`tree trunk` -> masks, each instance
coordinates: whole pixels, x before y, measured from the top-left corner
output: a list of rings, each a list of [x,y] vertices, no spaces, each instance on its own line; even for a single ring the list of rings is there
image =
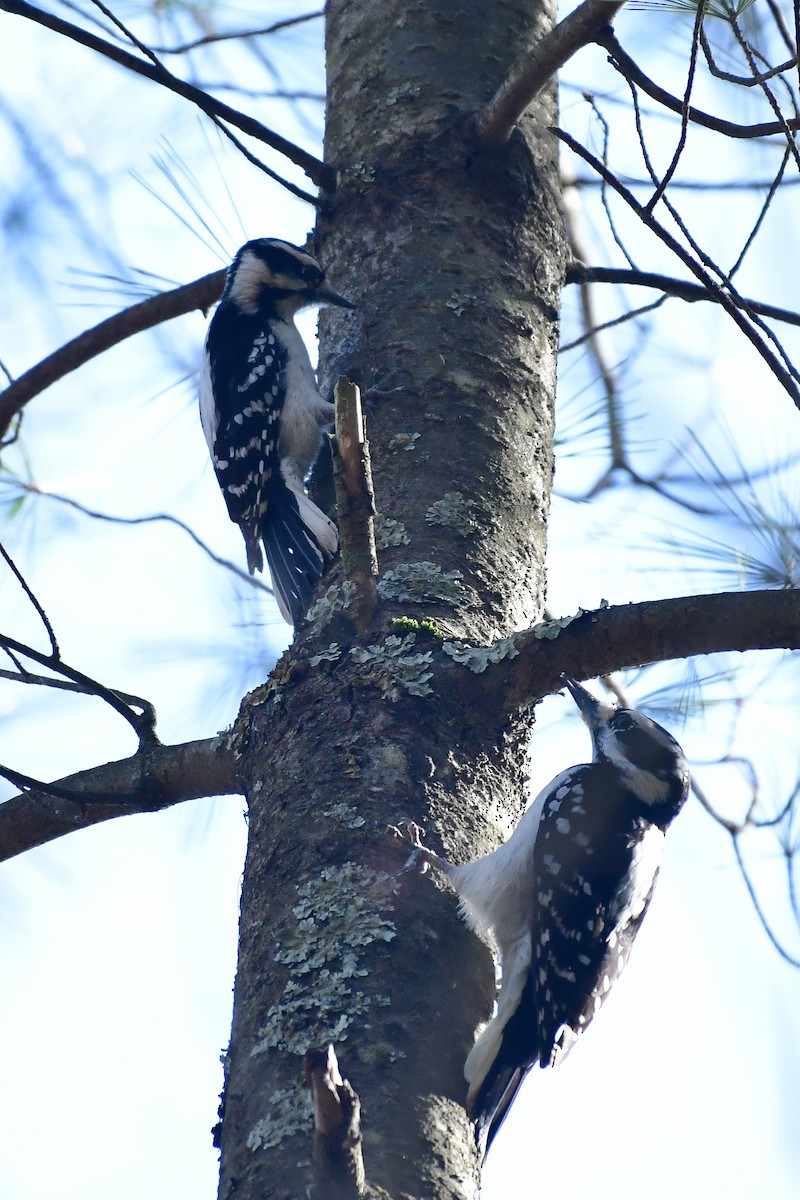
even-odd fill
[[[495,982],[488,950],[460,923],[453,898],[432,877],[398,873],[409,852],[387,830],[401,816],[413,817],[458,861],[493,847],[521,812],[530,714],[520,713],[499,738],[496,718],[480,704],[479,680],[455,663],[427,678],[427,653],[437,633],[393,620],[432,618],[447,637],[486,642],[536,620],[543,604],[545,536],[551,482],[557,317],[564,262],[555,147],[545,128],[554,121],[554,94],[546,92],[500,155],[475,151],[470,116],[493,92],[507,67],[552,25],[552,5],[532,17],[529,0],[485,4],[485,0],[329,0],[327,160],[338,170],[338,187],[321,212],[316,246],[336,288],[360,303],[357,314],[330,313],[322,322],[321,367],[328,384],[341,372],[385,394],[373,400],[368,425],[378,511],[381,602],[370,630],[358,638],[348,617],[340,567],[325,582],[336,586],[264,686],[246,701],[241,752],[250,810],[250,836],[243,888],[239,961],[222,1128],[221,1200],[302,1196],[312,1187],[312,1120],[303,1082],[303,1053],[332,1040],[343,1072],[361,1098],[366,1178],[391,1196],[461,1198],[476,1194],[477,1169],[461,1071],[478,1023],[490,1014]]]

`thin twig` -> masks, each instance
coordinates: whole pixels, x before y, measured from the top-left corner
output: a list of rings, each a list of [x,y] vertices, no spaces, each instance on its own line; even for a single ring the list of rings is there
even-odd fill
[[[662,306],[668,297],[663,295],[656,300],[650,303],[625,312],[618,316],[599,323],[588,326],[585,333],[569,342],[559,345],[559,354],[564,354],[592,341],[597,334],[619,326],[653,311]],[[587,284],[593,281],[587,280]],[[593,351],[593,357],[597,358]]]
[[[159,744],[155,730],[156,716],[154,707],[150,702],[140,697],[129,697],[125,700],[122,693],[106,687],[83,672],[69,666],[58,655],[47,655],[0,632],[0,645],[53,671],[82,686],[86,694],[102,699],[131,725],[141,745]],[[141,713],[136,712],[134,708],[141,708]]]
[[[731,838],[738,867],[756,914],[770,942],[782,958],[793,967],[800,967],[800,960],[793,957],[779,942],[770,925],[762,908],[754,886],[745,865],[739,844],[739,834],[732,831]]]
[[[705,3],[698,3],[690,50],[689,64],[681,111],[681,128],[677,146],[665,173],[645,207],[647,212],[652,212],[666,190],[676,171],[687,140],[689,120],[688,115],[690,107],[689,101],[693,87],[696,72],[698,43],[702,28],[705,11]]]
[[[16,486],[24,492],[56,501],[90,518],[114,524],[133,526],[155,523],[170,523],[187,534],[211,561],[229,571],[246,583],[274,597],[273,589],[264,582],[229,560],[215,553],[188,524],[171,514],[160,513],[137,517],[121,517],[90,508],[70,497],[41,489],[33,485],[19,482]]]
[[[0,542],[0,554],[10,569],[37,613],[44,627],[51,645],[51,656],[55,659],[60,659],[60,651],[57,639],[52,625],[44,609],[4,546]]]
[[[716,64],[711,47],[704,30],[701,30],[700,39],[707,65],[711,74],[723,81],[746,87],[758,86],[789,70],[797,64],[797,55],[777,66],[769,69],[763,73],[747,77],[725,72]]]
[[[800,391],[790,372],[783,366],[748,321],[733,298],[650,213],[646,212],[644,208],[610,171],[604,168],[601,162],[566,132],[556,127],[551,127],[551,131],[575,153],[602,175],[640,218],[706,287],[718,300],[752,344],[791,397],[796,405],[800,409]]]
[[[156,46],[151,48],[157,53],[178,55],[183,54],[203,46],[229,40],[235,40],[239,41],[268,35],[324,16],[324,9],[294,17],[278,20],[269,26],[253,29],[206,35],[189,42],[170,47],[166,46]]]
[[[321,201],[304,190],[286,180],[268,166],[245,146],[243,142],[232,133],[221,119],[211,114],[210,118],[223,134],[232,144],[249,162],[298,198],[316,208],[321,208]]]
[[[127,69],[163,86],[195,104],[208,115],[215,115],[279,152],[302,169],[312,182],[328,191],[335,186],[335,172],[317,158],[249,116],[212,97],[193,85],[171,74],[166,68],[143,61],[120,47],[52,14],[39,9],[23,0],[0,0],[0,10],[28,19],[101,54]]]
[[[684,220],[666,193],[662,196],[664,205],[695,255],[697,262],[713,274],[738,307],[746,310],[745,302],[735,289],[729,276],[716,263],[693,236]],[[748,311],[747,315],[752,325],[761,330],[767,340],[772,342],[783,365],[783,369],[764,341],[751,331],[748,335],[758,347],[763,347],[772,362],[791,379],[800,384],[800,374],[770,327],[764,323],[758,315]],[[628,82],[634,108],[635,120],[643,158],[654,184],[658,187],[658,178],[647,149],[636,88],[630,80]],[[666,240],[664,227],[657,224],[652,227],[660,231],[659,236]],[[685,261],[690,264],[694,261],[687,255]],[[670,244],[679,245],[673,238]],[[645,209],[647,216],[653,215]],[[687,252],[682,247],[682,254]]]
[[[623,268],[612,268],[588,266],[580,262],[573,262],[567,270],[566,283],[582,284],[591,282],[615,283],[654,288],[690,303],[702,301],[720,303],[718,295],[702,285],[655,273]],[[800,327],[800,313],[780,308],[747,298],[743,300],[747,311]]]
[[[596,36],[594,40],[609,52],[609,62],[627,79],[638,86],[648,95],[670,110],[680,115],[683,113],[683,101],[659,86],[643,72],[632,58],[624,51],[612,29],[604,28]],[[750,139],[785,133],[787,129],[800,130],[800,118],[792,118],[784,122],[765,122],[749,125],[741,125],[719,118],[693,107],[688,107],[687,114],[689,121],[733,138]]]

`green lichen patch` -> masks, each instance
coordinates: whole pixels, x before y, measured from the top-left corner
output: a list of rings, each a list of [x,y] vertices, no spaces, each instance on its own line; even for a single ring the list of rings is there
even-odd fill
[[[323,811],[323,817],[335,821],[342,826],[350,829],[361,828],[366,824],[364,817],[360,816],[355,808],[342,802],[338,803]]]
[[[392,451],[414,451],[416,448],[416,443],[421,435],[419,432],[398,432],[389,439],[388,448]]]
[[[473,514],[477,506],[473,500],[464,497],[461,492],[447,492],[440,499],[430,505],[426,512],[426,520],[428,524],[445,526],[451,528],[461,536],[466,537],[471,536],[478,527],[478,523]]]
[[[366,683],[379,687],[385,699],[395,702],[399,699],[402,691],[415,696],[424,696],[431,693],[430,681],[433,671],[429,669],[433,659],[432,651],[412,652],[416,642],[416,634],[412,632],[402,638],[390,634],[382,645],[373,644],[366,647],[353,647],[349,653],[361,667],[360,677]]]
[[[378,549],[385,549],[392,546],[407,545],[410,541],[405,525],[400,521],[385,517],[379,513],[375,519],[375,529],[376,545]]]
[[[399,634],[414,633],[418,635],[429,636],[439,640],[444,639],[444,632],[433,618],[416,619],[407,617],[398,617],[391,621],[390,626],[393,632]]]
[[[444,602],[454,606],[465,603],[474,603],[476,599],[473,589],[464,583],[462,574],[458,571],[443,571],[441,567],[431,562],[405,563],[385,572],[378,583],[378,594],[385,600],[416,603]]]
[[[519,654],[518,643],[520,635],[516,634],[499,640],[491,646],[487,647],[473,646],[461,641],[447,642],[442,646],[443,651],[455,661],[467,666],[473,673],[479,674],[484,672],[491,663],[496,663],[508,658],[514,658]]]
[[[312,656],[309,661],[312,666],[317,666],[324,661],[336,662],[342,656],[342,651],[338,644],[334,642],[329,644],[327,648]]]
[[[276,1090],[267,1100],[269,1115],[260,1119],[249,1132],[246,1141],[248,1148],[254,1152],[258,1150],[268,1150],[277,1147],[285,1138],[310,1132],[313,1115],[310,1094],[306,1089],[296,1086]]]
[[[348,580],[340,584],[331,585],[309,608],[306,616],[308,621],[317,621],[323,625],[331,619],[335,613],[346,610],[357,596],[357,588],[354,582]]]
[[[386,914],[392,912],[393,877],[350,862],[338,867],[323,868],[319,875],[297,887],[298,899],[292,910],[292,923],[282,930],[272,958],[291,969],[279,1002],[270,1008],[251,1052],[257,1054],[275,1048],[303,1055],[309,1046],[345,1040],[350,1026],[374,1008],[390,1004],[387,996],[366,994],[356,982],[368,974],[368,949],[378,943],[392,941],[396,932],[394,923]]]

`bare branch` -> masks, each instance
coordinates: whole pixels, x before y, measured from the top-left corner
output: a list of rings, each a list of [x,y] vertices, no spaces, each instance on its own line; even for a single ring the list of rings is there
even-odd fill
[[[673,112],[683,116],[684,102],[659,86],[644,73],[630,56],[624,51],[611,28],[605,28],[598,33],[594,40],[608,51],[610,61],[629,82],[635,84],[648,95]],[[733,138],[750,139],[780,134],[785,136],[787,130],[800,130],[800,118],[789,118],[784,121],[774,121],[748,125],[737,124],[712,115],[690,106],[685,111],[689,121]]]
[[[78,685],[84,694],[99,698],[126,720],[135,732],[141,747],[159,744],[155,729],[156,717],[154,706],[148,700],[107,687],[78,669],[71,667],[57,654],[45,654],[7,635],[0,633],[0,647],[21,657],[29,659]]]
[[[80,513],[88,518],[114,524],[133,526],[155,523],[168,523],[186,533],[193,542],[211,561],[229,571],[245,583],[272,596],[274,592],[270,586],[233,562],[215,553],[207,543],[187,524],[172,514],[159,513],[133,517],[122,517],[93,509],[70,497],[44,490],[31,484],[14,481],[20,491],[55,501]]]
[[[57,639],[52,624],[43,607],[4,546],[0,543],[0,555],[6,563],[41,620],[49,640],[51,649],[51,658],[60,659],[60,651]]]
[[[631,269],[597,267],[587,266],[580,262],[573,262],[567,270],[566,283],[618,283],[657,289],[666,294],[690,302],[705,301],[719,303],[719,297],[704,286],[672,277]],[[784,309],[747,298],[743,300],[747,311],[800,327],[800,313]]]
[[[705,286],[718,300],[756,349],[793,400],[796,406],[800,409],[800,391],[790,371],[780,362],[749,322],[742,308],[744,302],[729,282],[726,290],[705,269],[643,206],[638,203],[630,191],[593,155],[562,129],[552,127],[554,134],[604,178],[638,216]]]
[[[165,87],[195,104],[208,115],[218,117],[279,152],[304,171],[314,184],[331,191],[335,183],[335,175],[332,169],[312,155],[268,128],[260,122],[212,97],[195,86],[173,75],[162,65],[143,61],[127,51],[78,26],[37,8],[23,0],[0,0],[0,10],[28,19],[68,38],[106,57],[129,70]]]
[[[476,118],[477,139],[486,147],[499,147],[507,141],[515,125],[538,93],[564,64],[582,47],[595,40],[600,30],[610,22],[626,0],[585,0],[537,43],[531,53],[515,66],[493,97]]]
[[[268,35],[324,16],[324,9],[294,17],[278,20],[269,26],[255,29],[209,34],[189,42],[170,47],[166,46],[158,46],[152,47],[154,52],[164,54],[183,54],[199,47],[228,40],[243,40]]]
[[[46,793],[29,790],[0,804],[0,862],[73,832],[121,816],[144,812],[154,812],[184,801],[209,796],[242,793],[235,756],[222,739],[214,738],[174,745],[149,747],[129,758],[101,765],[60,779],[54,786],[69,792],[73,798],[66,800]],[[115,800],[94,800],[97,794],[107,797],[113,795]]]
[[[13,418],[28,401],[69,373],[123,340],[166,321],[198,309],[204,311],[213,305],[222,293],[226,271],[218,270],[173,290],[155,295],[112,316],[74,338],[20,376],[0,394],[0,439],[4,436]]]

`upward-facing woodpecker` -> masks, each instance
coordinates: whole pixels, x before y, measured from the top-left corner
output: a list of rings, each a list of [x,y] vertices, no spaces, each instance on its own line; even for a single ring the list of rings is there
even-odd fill
[[[443,870],[459,895],[463,913],[473,928],[493,941],[500,955],[502,973],[496,1011],[477,1039],[465,1063],[469,1107],[479,1146],[485,1155],[524,1078],[533,1065],[555,1066],[562,1062],[599,1009],[625,965],[652,896],[661,861],[665,832],[685,802],[691,778],[681,746],[660,726],[639,711],[601,703],[573,679],[563,677],[592,735],[593,762],[574,766],[559,774],[533,801],[504,845],[477,861],[461,865],[450,864],[419,845],[419,852]]]
[[[242,529],[250,573],[263,569],[262,543],[265,550],[279,608],[286,621],[296,625],[305,612],[326,564],[339,547],[336,525],[305,495],[304,480],[319,451],[321,428],[334,420],[334,405],[321,397],[305,346],[293,320],[298,311],[309,305],[331,304],[346,308],[356,307],[329,287],[322,266],[303,249],[278,239],[264,238],[247,242],[236,255],[228,271],[222,298],[209,326],[200,381],[200,416],[217,478],[231,518]]]

